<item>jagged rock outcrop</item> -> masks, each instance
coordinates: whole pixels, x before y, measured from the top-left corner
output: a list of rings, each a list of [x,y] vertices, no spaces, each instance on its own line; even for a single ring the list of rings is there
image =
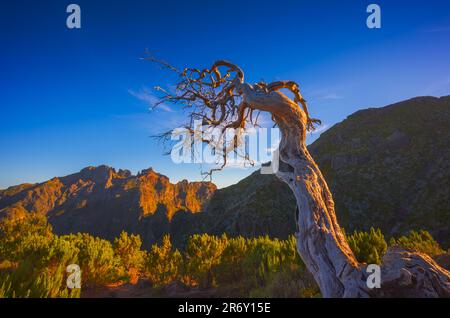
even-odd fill
[[[133,233],[140,233],[147,243],[155,242],[164,234],[170,232],[170,222],[178,211],[188,214],[197,213],[203,209],[216,189],[215,185],[209,182],[189,182],[184,180],[173,185],[166,176],[157,173],[151,169],[141,171],[137,176],[133,176],[128,170],[116,170],[108,166],[86,167],[78,173],[63,177],[55,178],[39,184],[25,184],[13,187],[0,191],[0,216],[9,215],[15,217],[19,217],[24,213],[32,212],[46,215],[52,224],[56,233],[86,232],[111,239],[118,235],[123,230]]]

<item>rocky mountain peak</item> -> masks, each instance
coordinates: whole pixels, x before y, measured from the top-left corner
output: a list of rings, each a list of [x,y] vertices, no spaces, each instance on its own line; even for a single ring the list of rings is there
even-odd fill
[[[57,233],[86,232],[95,233],[105,237],[115,237],[123,230],[127,228],[129,232],[134,232],[145,224],[149,223],[149,229],[142,229],[152,242],[161,234],[158,229],[163,224],[167,225],[178,212],[195,213],[202,211],[216,190],[216,186],[209,182],[193,182],[183,181],[175,184],[171,183],[168,177],[158,173],[151,168],[142,170],[136,177],[128,170],[117,170],[106,165],[96,166],[88,166],[77,173],[62,177],[56,177],[42,183],[33,185],[19,185],[0,192],[0,217],[7,215],[19,215],[36,212],[47,215]],[[160,234],[154,234],[153,230]]]

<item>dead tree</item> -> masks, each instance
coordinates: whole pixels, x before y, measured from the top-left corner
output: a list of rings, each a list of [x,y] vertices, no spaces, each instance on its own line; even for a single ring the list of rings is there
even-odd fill
[[[300,93],[297,83],[289,81],[250,84],[245,82],[243,70],[235,64],[221,60],[216,62],[209,68],[201,70],[188,68],[180,71],[167,63],[148,56],[143,59],[155,62],[179,74],[179,81],[173,93],[157,88],[162,94],[160,103],[181,103],[187,108],[190,119],[187,129],[193,129],[192,124],[194,119],[202,120],[203,124],[213,127],[221,127],[223,133],[226,128],[244,128],[248,125],[257,125],[258,116],[253,113],[266,112],[270,113],[274,122],[280,129],[282,138],[279,147],[280,170],[275,175],[289,186],[295,196],[297,207],[297,249],[308,270],[312,273],[324,297],[450,297],[450,273],[438,265],[427,255],[392,247],[383,258],[381,269],[381,288],[369,288],[366,282],[369,275],[366,271],[367,264],[359,263],[350,248],[337,221],[332,195],[320,170],[308,151],[305,142],[307,131],[314,129],[314,124],[321,122],[310,117],[306,102]],[[287,91],[293,98],[288,97],[282,90]],[[216,170],[223,168],[226,162],[226,157],[223,165]],[[226,148],[224,155],[231,150]]]

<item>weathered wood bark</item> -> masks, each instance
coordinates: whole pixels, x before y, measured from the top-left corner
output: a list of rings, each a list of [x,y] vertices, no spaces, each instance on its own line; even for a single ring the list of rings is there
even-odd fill
[[[280,168],[276,175],[289,186],[296,198],[298,215],[296,219],[298,231],[296,235],[298,252],[317,282],[324,297],[450,297],[450,273],[439,266],[427,255],[399,249],[390,249],[383,259],[381,270],[381,289],[369,289],[366,283],[367,278],[366,265],[358,263],[346,241],[336,218],[332,195],[320,170],[307,150],[305,141],[306,137],[307,117],[301,108],[280,92],[271,92],[263,95],[246,87],[243,92],[247,103],[256,108],[271,112],[282,133],[282,139],[280,145]]]
[[[297,244],[298,252],[319,286],[324,297],[450,297],[450,273],[439,266],[427,255],[399,249],[390,249],[384,257],[381,269],[381,289],[369,289],[367,283],[366,264],[362,264],[357,261],[345,239],[336,217],[332,195],[320,170],[306,148],[306,133],[315,121],[309,117],[305,101],[300,94],[297,84],[291,81],[281,81],[268,84],[263,82],[252,85],[244,82],[244,72],[238,66],[226,61],[218,61],[209,69],[186,69],[179,71],[165,62],[149,58],[178,73],[182,79],[178,85],[179,95],[173,95],[166,92],[161,101],[177,102],[183,101],[196,108],[191,112],[191,119],[202,119],[204,123],[215,127],[232,128],[244,128],[247,123],[253,124],[252,115],[254,110],[270,112],[275,123],[280,127],[282,135],[279,151],[280,157],[280,169],[277,173],[278,178],[287,183],[294,195],[297,203]],[[287,89],[293,93],[295,98],[291,99],[279,90]],[[219,66],[229,68],[224,76],[219,71]],[[236,102],[238,96],[240,103]]]

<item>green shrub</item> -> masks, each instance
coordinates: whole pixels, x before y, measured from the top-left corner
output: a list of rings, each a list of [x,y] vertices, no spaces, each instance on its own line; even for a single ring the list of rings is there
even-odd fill
[[[216,287],[216,280],[213,274],[213,268],[219,264],[221,259],[221,255],[227,245],[228,239],[224,234],[221,237],[211,236],[207,234],[195,234],[188,239],[185,255],[185,272],[193,281],[198,283],[203,288]]]
[[[24,275],[22,271],[14,271],[12,274],[0,273],[0,298],[57,298],[76,298],[80,297],[80,289],[70,289],[66,287],[66,281],[65,266],[58,266],[57,271],[44,271],[38,276],[31,277]],[[29,265],[25,261],[23,264]]]
[[[141,250],[142,243],[141,239],[139,235],[130,235],[126,232],[122,232],[120,236],[114,240],[114,250],[115,254],[119,257],[121,264],[121,268],[123,269],[125,277],[131,284],[136,284],[140,276],[143,269],[146,252]]]
[[[299,265],[292,265],[280,271],[273,273],[271,276],[263,286],[256,288],[250,291],[250,297],[261,298],[305,298],[320,297],[320,291],[311,274],[303,267]]]
[[[31,213],[22,218],[15,219],[6,217],[1,220],[0,225],[0,261],[8,260],[13,262],[21,260],[27,255],[29,246],[34,243],[34,240],[38,237],[40,241],[45,240],[49,241],[53,239],[53,235],[51,225],[48,224],[46,217],[35,213]]]
[[[215,266],[213,271],[221,290],[220,294],[224,296],[234,296],[238,295],[242,297],[256,296],[263,297],[281,297],[288,295],[301,294],[300,287],[301,281],[290,284],[290,291],[286,291],[286,295],[276,290],[277,282],[293,273],[304,272],[305,268],[296,250],[296,241],[294,236],[290,236],[287,240],[272,239],[266,236],[252,239],[245,239],[241,237],[229,239],[228,243],[221,256],[219,264]]]
[[[69,289],[66,285],[66,265],[59,265],[55,268],[44,268],[41,272],[28,276],[29,268],[33,266],[33,264],[25,261],[20,264],[18,269],[9,274],[5,273],[0,273],[0,297],[16,298],[17,297],[22,298],[26,297],[37,298],[69,298],[80,297],[80,289]]]
[[[181,253],[177,250],[173,250],[170,235],[165,235],[161,245],[154,244],[147,256],[145,266],[145,272],[147,276],[154,285],[156,287],[160,287],[171,283],[174,281],[181,279],[182,259]]]
[[[120,266],[121,264],[120,259],[114,252],[111,242],[100,238],[94,237],[88,234],[82,233],[84,234],[79,233],[75,235],[75,234],[61,236],[61,239],[73,245],[78,251],[78,265],[80,266],[82,275],[82,286],[92,286],[109,284],[118,281],[122,270]]]
[[[353,234],[346,237],[348,243],[358,261],[370,264],[381,264],[381,259],[387,251],[387,244],[383,235],[380,229],[375,230],[374,228],[371,228],[369,232],[360,231],[360,232],[355,230]]]
[[[244,261],[247,256],[248,250],[249,249],[248,240],[242,237],[237,237],[228,240],[227,246],[225,248],[222,253],[220,262],[213,268],[214,275],[216,278],[218,285],[236,284],[236,285],[240,284],[244,280],[247,269],[245,268]]]
[[[265,236],[249,240],[249,247],[247,255],[244,261],[244,266],[246,270],[245,274],[246,278],[246,284],[251,287],[258,287],[266,285],[274,273],[283,271],[285,269],[293,265],[298,266],[303,265],[296,250],[295,238],[292,236],[287,240],[270,239],[269,237]]]
[[[14,297],[14,291],[12,287],[12,284],[10,276],[4,273],[0,273],[0,299],[3,298],[10,298]]]
[[[175,281],[180,281],[190,286],[199,286],[203,288],[218,287],[218,295],[229,297],[320,297],[319,290],[311,275],[307,271],[297,252],[295,236],[291,236],[285,240],[274,239],[267,236],[249,239],[241,237],[229,238],[225,235],[219,237],[206,234],[197,234],[189,237],[183,252],[173,248],[170,235],[164,236],[161,244],[154,244],[149,252],[141,250],[142,242],[140,237],[123,232],[113,243],[87,234],[55,235],[44,217],[33,213],[19,219],[4,218],[0,223],[0,297],[80,297],[80,289],[68,289],[66,285],[67,274],[66,269],[69,264],[79,264],[81,271],[83,288],[127,281],[134,284],[143,273],[153,283],[154,287],[163,287]],[[371,228],[369,232],[357,232],[345,237],[359,262],[380,264],[382,256],[386,253],[387,245],[381,230]],[[411,249],[434,256],[445,252],[427,231],[413,232],[408,235],[390,241],[391,245]]]
[[[71,244],[60,239],[56,236],[49,239],[38,234],[34,233],[29,235],[29,240],[22,242],[21,250],[23,254],[23,258],[16,265],[0,272],[0,294],[5,297],[79,297],[80,293],[80,289],[68,289],[66,285],[66,267],[76,261],[77,250]]]
[[[431,256],[434,256],[442,254],[445,252],[441,247],[438,242],[436,242],[428,231],[423,230],[418,232],[414,231],[410,231],[409,236],[402,236],[397,239],[393,238],[390,241],[390,245],[413,250],[427,254]]]

